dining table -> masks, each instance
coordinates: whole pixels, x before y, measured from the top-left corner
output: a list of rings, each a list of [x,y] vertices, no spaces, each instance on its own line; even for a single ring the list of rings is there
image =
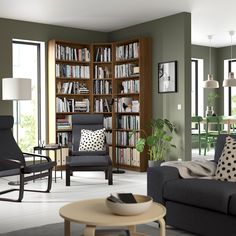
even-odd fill
[[[221,123],[227,125],[227,133],[230,134],[232,129],[231,128],[232,125],[236,125],[236,116],[222,116],[222,118],[223,118]],[[202,123],[205,124],[206,122],[206,117],[203,117]],[[235,128],[236,130],[236,127]]]

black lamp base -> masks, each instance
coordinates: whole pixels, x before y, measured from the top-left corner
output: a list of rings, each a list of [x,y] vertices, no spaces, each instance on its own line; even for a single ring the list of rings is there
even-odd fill
[[[124,170],[116,169],[117,170],[113,170],[112,173],[117,174],[122,174],[126,172]]]
[[[9,184],[7,185],[18,186],[20,185],[20,181],[11,181],[7,183]],[[24,183],[25,186],[27,183]]]

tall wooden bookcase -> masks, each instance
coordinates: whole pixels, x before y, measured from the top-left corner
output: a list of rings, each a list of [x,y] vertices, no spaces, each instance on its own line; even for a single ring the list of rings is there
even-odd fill
[[[110,146],[110,153],[115,168],[119,164],[120,168],[138,171],[146,171],[148,158],[147,149],[142,153],[138,153],[135,149],[135,140],[143,134],[143,129],[148,135],[149,131],[148,124],[152,117],[152,87],[151,38],[138,38],[129,40],[109,43],[83,44],[79,43],[50,40],[48,44],[48,122],[48,139],[50,143],[61,143],[66,148],[70,141],[71,131],[71,115],[77,113],[100,113],[104,114],[104,121],[107,132],[107,140]],[[130,137],[131,132],[135,129],[135,134]]]

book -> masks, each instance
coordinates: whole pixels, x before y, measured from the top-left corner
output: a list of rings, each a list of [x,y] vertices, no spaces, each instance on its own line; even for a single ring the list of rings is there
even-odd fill
[[[137,203],[137,202],[132,193],[119,193],[117,194],[120,200],[124,203]]]

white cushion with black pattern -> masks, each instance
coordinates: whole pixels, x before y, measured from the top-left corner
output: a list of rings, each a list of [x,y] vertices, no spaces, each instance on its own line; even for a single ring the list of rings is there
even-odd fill
[[[217,179],[225,181],[236,182],[236,140],[229,136],[225,138],[227,139],[226,140],[225,145],[220,158],[219,159],[216,170],[216,174],[215,175]]]
[[[82,129],[81,132],[81,136],[79,148],[79,151],[101,151],[104,149],[105,133],[105,128],[94,131],[85,129]]]

